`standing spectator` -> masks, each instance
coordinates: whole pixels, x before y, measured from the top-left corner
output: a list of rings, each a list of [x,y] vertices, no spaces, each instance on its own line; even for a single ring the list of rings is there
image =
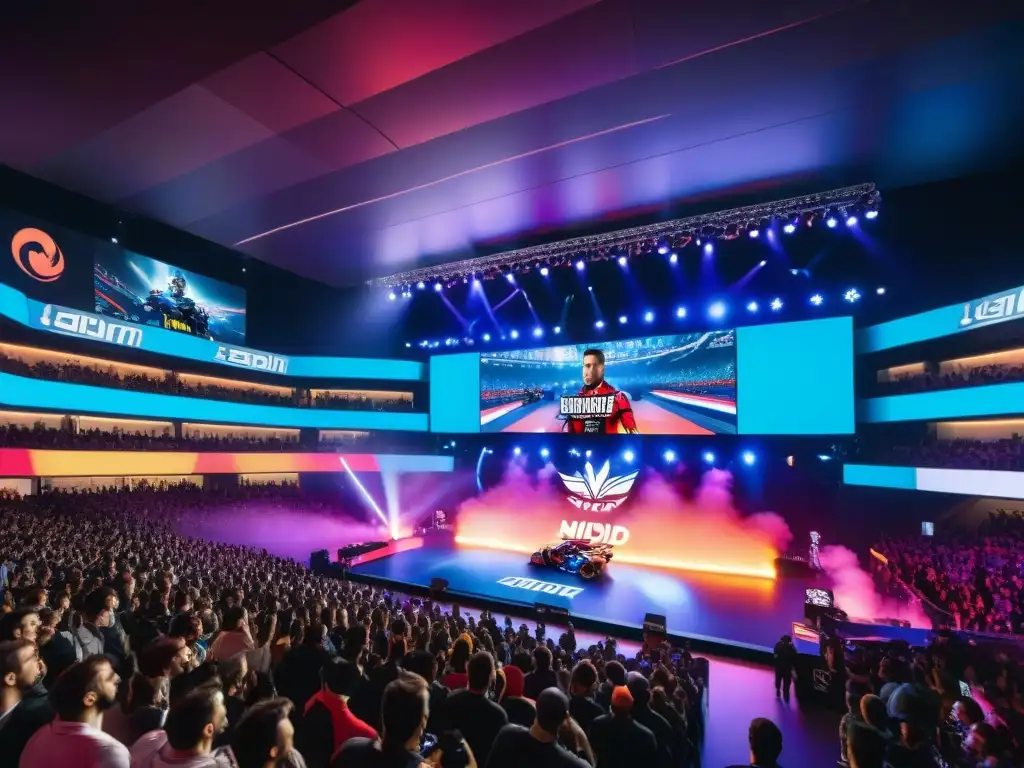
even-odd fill
[[[650,681],[638,672],[630,672],[627,676],[627,687],[633,699],[632,715],[634,720],[645,727],[653,733],[657,744],[658,756],[656,763],[660,768],[671,768],[674,764],[674,758],[671,749],[675,736],[669,723],[650,707],[651,694],[650,689]]]
[[[41,622],[37,609],[29,607],[20,607],[2,615],[0,619],[0,642],[24,639],[36,642]]]
[[[524,694],[526,698],[536,700],[540,692],[548,688],[558,686],[558,676],[552,669],[553,656],[549,648],[541,643],[534,651],[533,656],[533,670],[526,676],[524,686]]]
[[[597,702],[606,710],[610,708],[612,696],[615,688],[626,686],[626,671],[623,665],[617,661],[613,660],[607,662],[604,667],[604,673],[605,679],[600,686],[596,698]]]
[[[556,688],[550,688],[541,692],[537,700],[537,714],[535,722],[529,729],[513,724],[504,725],[493,744],[486,768],[515,768],[519,766],[533,766],[537,768],[588,768],[592,763],[593,757],[589,743],[580,726],[571,719],[569,712],[569,701],[564,693]],[[560,737],[571,740],[577,752],[587,755],[589,759],[583,759],[559,744]]]
[[[349,708],[348,702],[361,677],[358,667],[350,661],[338,660],[327,664],[323,671],[323,688],[306,703],[303,716],[296,729],[296,747],[305,759],[309,768],[327,768],[333,755],[350,739],[356,737],[376,739],[377,733],[375,729],[355,716]]]
[[[407,655],[403,661],[403,670],[419,675],[427,682],[428,688],[430,715],[427,726],[427,732],[437,735],[443,732],[446,714],[446,701],[451,692],[436,679],[438,664],[436,657],[432,654],[424,650],[417,650]]]
[[[42,673],[42,666],[35,645],[27,638],[0,643],[0,720],[0,768],[17,768],[19,759],[26,744],[36,731],[51,721],[54,715],[45,690],[36,682]]]
[[[885,735],[866,723],[859,721],[850,721],[846,741],[850,768],[883,768],[888,740]]]
[[[240,653],[247,653],[255,650],[255,646],[250,633],[247,610],[243,607],[238,605],[233,605],[225,610],[222,631],[213,643],[208,653],[208,658],[215,661],[226,660]]]
[[[37,731],[28,742],[20,760],[20,768],[45,768],[60,766],[64,768],[130,768],[129,749],[102,730],[103,712],[115,703],[119,679],[107,657],[93,655],[67,669],[57,681],[49,697],[58,718]]]
[[[495,676],[494,660],[487,652],[477,652],[470,660],[468,666],[468,688],[453,692],[446,702],[446,712],[449,729],[457,729],[464,736],[477,760],[486,765],[491,748],[498,733],[508,722],[508,716],[502,708],[488,698]]]
[[[569,710],[574,721],[587,733],[592,722],[598,717],[604,715],[605,711],[593,698],[598,682],[598,673],[593,664],[588,660],[583,660],[576,665],[571,674],[569,687],[570,691]]]
[[[755,718],[750,725],[748,735],[748,740],[750,752],[750,768],[779,768],[778,760],[781,755],[783,744],[782,734],[778,727],[770,720],[765,718]],[[741,768],[739,765],[731,768]]]
[[[787,703],[790,699],[790,692],[792,684],[793,674],[798,654],[793,644],[791,635],[783,635],[774,648],[773,661],[775,676],[775,688],[777,697],[782,697]]]
[[[238,768],[276,768],[288,765],[305,767],[304,761],[294,748],[294,728],[290,719],[292,704],[288,699],[276,698],[257,703],[248,709],[234,730],[231,742],[231,750]]]
[[[131,768],[231,768],[232,764],[229,753],[225,750],[213,751],[214,740],[227,728],[227,715],[222,690],[214,683],[200,686],[186,693],[175,705],[168,716],[164,729],[167,738],[162,744],[155,740],[147,740],[136,745],[131,752]]]
[[[617,686],[611,693],[611,713],[596,718],[591,725],[589,734],[596,760],[596,768],[632,768],[636,766],[651,766],[656,764],[658,759],[658,748],[654,734],[647,728],[632,719],[633,698],[628,688],[624,686]]]
[[[505,688],[499,701],[508,716],[509,722],[528,728],[532,726],[536,718],[536,710],[534,702],[523,696],[525,676],[522,670],[514,665],[503,668],[506,680]]]

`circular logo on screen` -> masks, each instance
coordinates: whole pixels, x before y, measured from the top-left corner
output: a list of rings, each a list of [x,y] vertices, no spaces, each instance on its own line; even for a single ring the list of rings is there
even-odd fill
[[[49,234],[37,228],[24,228],[15,233],[11,242],[11,252],[18,267],[30,277],[41,282],[52,282],[60,278],[64,270],[64,257],[60,248]]]

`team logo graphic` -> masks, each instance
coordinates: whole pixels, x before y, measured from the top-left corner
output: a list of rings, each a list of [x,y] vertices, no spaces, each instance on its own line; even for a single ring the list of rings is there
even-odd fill
[[[555,583],[550,583],[523,577],[505,577],[498,580],[498,584],[509,587],[523,589],[544,594],[572,599],[583,591],[583,587],[568,586]]]
[[[64,270],[64,256],[60,248],[49,234],[37,228],[23,228],[14,234],[11,243],[11,252],[18,267],[30,277],[41,282],[53,282],[60,278]]]
[[[596,476],[590,462],[586,463],[583,475],[577,471],[574,475],[558,474],[569,493],[568,501],[582,511],[607,512],[615,510],[625,501],[638,475],[637,471],[621,476],[609,477],[610,464],[607,460]]]

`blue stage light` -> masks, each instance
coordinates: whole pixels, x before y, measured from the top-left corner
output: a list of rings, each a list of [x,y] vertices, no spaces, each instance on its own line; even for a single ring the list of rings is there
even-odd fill
[[[818,459],[823,462],[826,462],[831,460],[832,458],[833,457],[827,454],[818,454]]]
[[[599,320],[595,322],[595,328],[600,330],[604,328],[605,324],[603,320]]]
[[[624,256],[620,256],[618,259],[618,263],[621,267],[625,267],[627,264],[627,258]]]
[[[675,315],[677,319],[682,319],[686,317],[687,311],[685,307],[677,307],[675,311]]]
[[[756,461],[756,457],[754,453],[750,451],[744,451],[742,454],[742,459],[744,463],[748,466],[752,466]]]
[[[853,227],[857,225],[858,221],[856,216],[850,215],[846,220],[846,227]]]
[[[705,254],[709,255],[713,253],[714,249],[713,243],[709,242],[704,244],[703,248]]]
[[[585,457],[589,459],[592,455],[592,450],[589,450],[589,449],[585,451]]]
[[[783,230],[786,234],[791,234],[795,232],[796,228],[795,224],[791,222],[784,225]]]
[[[623,315],[619,316],[618,321],[620,324],[625,325],[628,321],[628,320],[627,316]]]
[[[546,277],[549,275],[549,271],[548,267],[542,267],[539,271],[541,275],[542,276]]]
[[[820,306],[824,302],[824,298],[819,294],[814,294],[810,299],[810,303],[815,306]]]
[[[417,289],[422,290],[425,288],[425,284],[422,280],[417,283]]]
[[[631,463],[634,461],[635,455],[632,450],[627,449],[623,453],[622,457],[627,463]]]
[[[654,321],[655,315],[653,311],[647,311],[644,315],[644,320],[646,323],[650,323]]]
[[[760,267],[765,267],[767,264],[767,260],[761,260],[758,265]]]
[[[442,284],[438,282],[434,284],[434,291],[439,292],[443,290],[443,288]]]
[[[660,255],[664,255],[668,253],[669,252],[669,248],[668,247],[663,245],[658,248],[658,252]]]
[[[561,329],[562,330],[560,326],[555,326],[553,329],[553,333],[557,335],[561,333]]]
[[[853,303],[857,301],[861,298],[861,294],[859,292],[856,288],[851,288],[845,292],[844,297],[845,300],[850,303]]]
[[[542,448],[540,451],[540,456],[543,458],[548,458],[550,454],[550,451],[546,448]]]
[[[575,265],[576,269],[582,271],[585,267],[585,262],[582,260],[578,260]]]
[[[512,329],[509,334],[511,338],[511,339],[515,340],[518,339],[519,335],[518,331],[514,329]]]
[[[412,344],[410,342],[406,342],[405,345],[406,348],[411,348]]]
[[[665,462],[671,463],[676,460],[676,453],[672,450],[666,450],[663,454],[663,458]]]
[[[759,238],[760,234],[759,229],[755,228],[748,231],[748,236],[753,239]]]
[[[883,286],[881,286],[876,289],[876,294],[880,296],[885,294],[887,289]]]
[[[491,337],[489,333],[484,333],[482,336],[482,340],[485,342],[489,342],[491,339]]]
[[[543,329],[540,327],[535,327],[532,332],[534,337],[537,338],[541,338],[543,335]]]
[[[829,216],[826,221],[827,228],[835,228],[838,223],[837,219],[833,216]]]
[[[708,314],[712,319],[720,319],[724,317],[726,313],[726,307],[724,303],[725,302],[717,301],[709,305]]]
[[[593,292],[593,286],[588,286],[587,288],[589,292]]]
[[[511,283],[515,282],[515,278],[514,274],[508,272],[505,276],[506,280]]]
[[[522,451],[520,447],[516,446],[513,449],[513,455],[516,456],[520,456]]]
[[[389,300],[394,301],[395,301],[397,297],[395,293],[396,292],[391,291],[388,295]]]
[[[783,307],[783,303],[781,299],[777,298],[772,300],[770,306],[771,310],[776,312],[780,311]]]
[[[716,458],[714,453],[709,451],[705,451],[703,455],[703,460],[706,464],[713,465],[715,462]]]
[[[671,264],[676,264],[678,261],[678,256],[676,253],[672,253],[669,260]]]
[[[760,307],[756,301],[752,301],[747,304],[747,308],[748,312],[752,313],[756,313]]]
[[[878,217],[878,210],[870,210],[865,213],[865,219],[872,220]]]

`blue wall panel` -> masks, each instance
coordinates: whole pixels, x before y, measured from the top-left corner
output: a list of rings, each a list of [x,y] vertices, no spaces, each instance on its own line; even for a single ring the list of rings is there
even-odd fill
[[[430,399],[430,432],[447,434],[480,433],[480,356],[477,352],[460,354],[432,356],[429,363]]]
[[[1019,415],[1024,413],[1024,382],[965,388],[952,390],[872,398],[861,401],[858,407],[860,421],[870,422],[890,422]]]
[[[853,327],[851,316],[819,320],[737,328],[737,401],[738,433],[743,434],[816,435],[849,434],[855,431]]]
[[[843,468],[844,483],[850,485],[869,486],[913,490],[917,488],[916,469],[912,467],[846,464]]]
[[[204,422],[299,428],[427,431],[428,415],[420,413],[386,413],[374,411],[350,411],[253,405],[168,395],[163,395],[25,378],[0,372],[0,404],[15,407],[47,409],[75,413],[91,413]]]

